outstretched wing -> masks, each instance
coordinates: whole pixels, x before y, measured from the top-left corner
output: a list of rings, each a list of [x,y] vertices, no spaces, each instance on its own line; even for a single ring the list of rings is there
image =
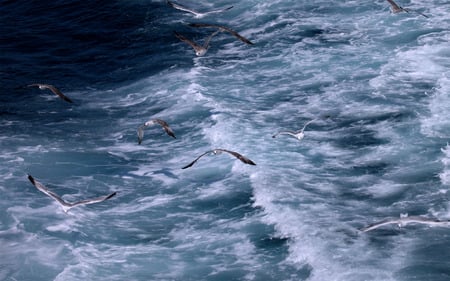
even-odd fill
[[[144,128],[147,126],[143,125],[139,127],[137,132],[138,136],[138,144],[140,145],[142,142],[144,134]]]
[[[369,225],[360,229],[363,232],[365,232],[373,230],[386,225],[393,224],[399,224],[399,219],[385,219],[387,220],[380,221]]]
[[[279,135],[290,135],[294,137],[296,137],[296,132],[292,131],[280,131],[278,132],[272,136],[272,138],[276,138]]]
[[[170,136],[174,138],[176,138],[176,137],[173,131],[168,124],[168,123],[163,120],[159,119],[154,119],[155,122],[162,126],[165,132]]]
[[[73,103],[73,101],[62,93],[59,89],[52,85],[47,85],[45,86],[55,94],[57,95],[62,99],[70,103]]]
[[[184,169],[188,168],[194,165],[199,159],[205,155],[210,153],[214,151],[212,150],[210,151],[208,151],[204,153],[197,157],[197,158],[187,165],[181,168]]]
[[[395,12],[396,11],[401,11],[404,9],[401,7],[396,3],[392,0],[387,0],[391,6],[393,11]]]
[[[175,31],[174,30],[174,35],[180,40],[188,44],[196,51],[200,51],[203,47],[191,40],[190,40],[184,36],[180,34]]]
[[[249,40],[237,32],[230,28],[225,26],[209,24],[201,23],[191,23],[190,26],[199,28],[204,27],[218,28],[219,30],[228,32],[229,33],[236,37],[243,42],[247,44],[253,45],[253,43]]]
[[[43,184],[36,180],[30,175],[28,175],[28,178],[33,185],[39,190],[48,196],[54,199],[62,205],[67,207],[71,206],[69,205],[71,204],[65,201],[59,196],[55,193],[51,191],[43,185]]]
[[[197,17],[202,17],[206,15],[216,13],[220,13],[228,10],[232,8],[233,8],[233,6],[225,7],[227,8],[220,9],[204,12],[199,12],[190,8],[180,5],[171,1],[167,0],[168,5],[169,5],[174,8],[179,10],[194,14]]]
[[[91,204],[98,203],[102,202],[111,198],[117,194],[117,192],[114,192],[108,195],[95,198],[82,200],[77,202],[72,203],[68,203],[72,206],[70,207],[75,207],[75,206]]]
[[[215,149],[217,150],[226,152],[232,155],[238,159],[242,162],[246,164],[252,165],[256,165],[253,161],[240,154],[236,152],[224,149]]]
[[[48,89],[54,93],[54,94],[58,96],[62,99],[70,103],[73,103],[73,101],[62,93],[59,89],[52,85],[48,84],[31,84],[27,86],[30,87],[38,87],[41,89]]]
[[[171,1],[167,0],[168,5],[169,5],[174,8],[179,10],[191,13],[197,16],[202,14],[194,10],[181,5],[175,3]]]

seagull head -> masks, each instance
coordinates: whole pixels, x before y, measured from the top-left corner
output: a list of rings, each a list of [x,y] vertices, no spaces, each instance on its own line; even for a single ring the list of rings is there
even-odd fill
[[[197,56],[204,56],[206,54],[207,50],[206,48],[201,48],[203,49],[196,50],[196,52],[195,52]]]

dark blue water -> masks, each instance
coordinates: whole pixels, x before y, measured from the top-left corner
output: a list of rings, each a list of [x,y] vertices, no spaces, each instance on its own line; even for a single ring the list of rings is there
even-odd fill
[[[358,229],[374,222],[403,214],[449,219],[450,139],[450,58],[450,4],[445,1],[401,1],[401,5],[431,16],[427,18],[412,13],[391,14],[386,0],[364,3],[357,1],[184,1],[176,2],[202,10],[235,6],[227,12],[199,19],[172,8],[164,1],[2,1],[0,5],[0,192],[0,280],[450,280],[450,228],[421,225],[387,226],[363,234]],[[223,32],[214,36],[206,56],[196,57],[191,47],[174,37],[174,30],[200,43],[214,30],[188,27],[191,22],[225,24],[255,43],[252,47]],[[28,173],[69,202],[116,192],[116,196],[102,203],[73,208],[66,214],[56,202],[38,190],[26,179]],[[205,156],[189,169],[180,169],[206,151],[217,147],[237,151],[255,162],[256,166],[247,165],[225,153]],[[146,128],[141,146],[137,142],[136,128],[156,117],[168,122],[178,138],[170,138],[158,125]],[[26,86],[33,83],[52,83],[75,102],[70,105],[49,92]],[[271,136],[281,130],[298,130],[311,120],[301,141],[286,135]]]

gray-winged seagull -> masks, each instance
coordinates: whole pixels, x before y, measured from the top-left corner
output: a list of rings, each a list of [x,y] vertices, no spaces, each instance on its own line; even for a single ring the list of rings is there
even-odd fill
[[[47,89],[51,91],[62,99],[70,103],[73,103],[73,101],[62,93],[59,89],[52,85],[48,84],[43,84],[38,83],[34,84],[31,84],[26,87],[37,87],[41,90],[43,90]]]
[[[444,220],[444,221],[433,218],[424,217],[420,216],[411,216],[403,215],[403,214],[398,218],[391,218],[374,223],[367,226],[361,229],[359,229],[363,232],[367,232],[378,228],[386,225],[395,224],[401,227],[408,224],[423,224],[431,226],[450,226],[450,220]]]
[[[393,14],[403,12],[409,13],[411,11],[421,15],[427,18],[428,18],[428,16],[417,11],[412,10],[404,8],[400,6],[392,0],[387,0],[391,6],[391,10]]]
[[[253,161],[236,152],[224,149],[214,149],[206,152],[197,157],[197,158],[187,165],[181,168],[184,169],[188,168],[190,167],[196,163],[200,158],[206,155],[211,153],[215,155],[222,153],[220,152],[225,152],[230,154],[235,157],[241,161],[246,164],[252,165],[256,165]]]
[[[228,27],[220,25],[209,24],[203,23],[191,23],[190,26],[198,28],[204,28],[202,27],[211,28],[217,28],[219,31],[224,32],[224,31],[229,33],[231,34],[243,42],[250,45],[253,45],[253,43],[249,40],[232,29]]]
[[[141,144],[143,139],[144,133],[144,129],[152,125],[159,124],[170,137],[176,138],[176,137],[173,131],[169,126],[168,123],[163,120],[159,119],[153,119],[146,122],[138,128],[138,144]]]
[[[306,123],[301,130],[297,131],[288,131],[290,130],[285,131],[281,131],[277,133],[272,136],[274,138],[279,135],[290,135],[299,140],[301,140],[303,139],[305,135],[304,136],[304,131],[309,124],[315,120],[316,119],[314,119],[307,122]]]
[[[208,15],[212,14],[219,13],[226,11],[232,8],[233,8],[233,6],[225,7],[227,8],[220,9],[204,12],[199,12],[192,9],[175,3],[171,1],[167,0],[168,5],[169,5],[174,8],[182,11],[194,14],[195,17],[197,18],[201,18]]]
[[[55,193],[51,191],[47,188],[41,183],[36,180],[30,175],[27,176],[30,181],[36,188],[50,197],[54,199],[61,205],[63,209],[66,213],[72,208],[77,206],[90,204],[99,203],[109,199],[117,194],[114,192],[108,195],[95,198],[91,199],[87,199],[75,202],[68,202],[64,200],[59,196]]]

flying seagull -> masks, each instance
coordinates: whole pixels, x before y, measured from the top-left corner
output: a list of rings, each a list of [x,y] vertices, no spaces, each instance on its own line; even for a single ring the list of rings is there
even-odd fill
[[[250,45],[253,45],[253,43],[249,40],[241,35],[237,32],[228,27],[219,25],[208,24],[204,23],[190,23],[192,24],[188,24],[192,27],[200,28],[204,27],[209,28],[217,28],[219,31],[224,32],[224,31],[229,33],[236,37],[243,42]]]
[[[200,45],[193,41],[188,39],[182,35],[174,31],[174,35],[183,42],[184,42],[190,45],[194,50],[197,56],[204,56],[209,48],[209,43],[213,36],[217,34],[220,31],[217,31],[211,34],[205,41],[203,45],[204,46]]]
[[[190,167],[196,163],[199,159],[205,155],[212,153],[212,154],[216,155],[221,153],[222,152],[226,152],[232,155],[241,161],[246,164],[252,165],[256,165],[253,161],[236,152],[224,149],[214,149],[204,153],[199,156],[193,161],[187,165],[181,168],[184,169],[188,168]]]
[[[73,103],[73,101],[63,94],[59,89],[52,85],[47,84],[43,84],[35,83],[37,84],[33,84],[26,86],[29,87],[37,87],[41,90],[49,89],[51,91],[62,99],[70,103]]]
[[[272,138],[276,138],[277,135],[290,135],[294,137],[299,140],[301,140],[303,139],[305,135],[304,136],[304,131],[309,124],[315,120],[316,119],[314,119],[307,122],[306,123],[301,130],[297,131],[281,131],[272,136]]]
[[[359,229],[363,232],[367,232],[378,228],[383,226],[392,224],[396,224],[400,227],[404,226],[405,225],[414,223],[417,224],[425,224],[431,226],[450,226],[450,220],[446,220],[444,221],[432,218],[430,218],[419,216],[414,216],[408,217],[410,216],[402,214],[401,213],[400,218],[392,218],[380,221],[369,225],[361,229]]]
[[[161,125],[165,132],[170,136],[174,138],[176,138],[174,133],[173,131],[165,121],[160,119],[153,119],[151,120],[146,122],[138,128],[138,144],[141,144],[144,134],[144,129],[152,125],[157,124]]]
[[[28,178],[30,181],[36,188],[50,197],[54,199],[61,205],[63,209],[66,213],[72,208],[80,205],[84,205],[98,203],[105,201],[116,195],[116,191],[108,195],[95,198],[92,199],[88,199],[76,202],[68,202],[64,200],[59,196],[55,193],[46,188],[43,184],[34,179],[31,175],[28,175]]]
[[[204,12],[199,12],[194,10],[187,7],[182,6],[171,1],[167,0],[168,5],[169,5],[174,8],[182,11],[194,14],[195,17],[197,18],[201,18],[210,14],[219,13],[226,11],[234,7],[232,6],[230,6],[226,8],[215,10]]]
[[[421,15],[427,18],[428,18],[428,16],[417,11],[415,11],[408,9],[402,7],[397,4],[392,0],[387,0],[391,6],[391,9],[392,13],[396,14],[397,13],[404,12],[409,13],[411,11]]]

